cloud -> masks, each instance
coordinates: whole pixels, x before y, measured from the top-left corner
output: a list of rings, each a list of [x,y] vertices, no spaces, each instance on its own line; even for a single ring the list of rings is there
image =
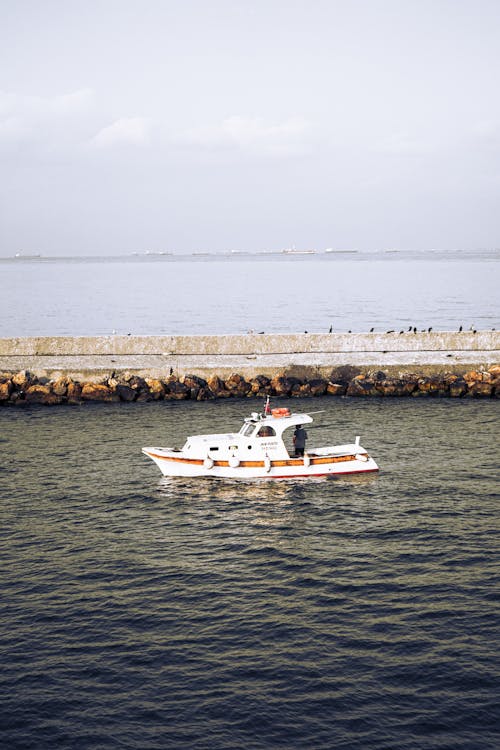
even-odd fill
[[[54,97],[24,96],[0,92],[0,148],[4,155],[9,153],[16,159],[24,153],[27,158],[78,155],[92,150],[95,154],[127,149],[132,151],[149,146],[166,153],[189,150],[217,154],[228,152],[275,158],[300,157],[311,153],[317,135],[311,123],[300,117],[291,117],[274,123],[261,117],[230,116],[213,125],[197,126],[182,131],[176,130],[166,123],[141,116],[130,116],[126,113],[110,113],[102,109],[93,90],[88,87]]]
[[[101,129],[91,140],[91,145],[100,148],[110,148],[124,146],[144,146],[149,142],[152,131],[152,121],[146,118],[136,117],[130,117],[128,118],[121,118],[109,125]]]
[[[192,128],[185,132],[181,139],[184,144],[190,147],[211,150],[225,150],[229,149],[274,156],[281,156],[302,155],[310,151],[312,130],[311,124],[303,118],[294,117],[277,124],[270,124],[260,117],[246,117],[235,115],[225,119],[217,125]]]
[[[0,92],[0,146],[9,149],[13,148],[32,147],[51,150],[59,148],[81,137],[82,130],[95,111],[95,97],[92,89],[85,88],[66,94],[52,97],[26,96]]]

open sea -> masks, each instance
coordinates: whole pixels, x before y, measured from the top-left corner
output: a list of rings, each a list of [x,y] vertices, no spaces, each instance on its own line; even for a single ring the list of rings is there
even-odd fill
[[[256,402],[237,400],[213,402],[164,402],[0,409],[0,748],[15,750],[498,750],[500,713],[499,403],[491,399],[324,399],[279,401],[295,411],[322,410],[309,432],[308,446],[351,441],[357,435],[382,469],[378,475],[329,479],[249,482],[166,479],[141,452],[141,446],[181,444],[187,434],[235,430]],[[268,331],[385,330],[407,324],[453,330],[454,326],[500,327],[497,257],[476,258],[282,258],[176,259],[1,260],[0,335],[242,332],[249,328]]]
[[[311,255],[255,254],[117,256],[105,258],[0,258],[0,337],[47,335],[167,334],[241,334],[251,330],[278,333],[327,332],[331,325],[336,332],[406,329],[411,325],[422,329],[447,330],[500,328],[500,250],[484,250],[475,252],[424,252],[336,253]]]

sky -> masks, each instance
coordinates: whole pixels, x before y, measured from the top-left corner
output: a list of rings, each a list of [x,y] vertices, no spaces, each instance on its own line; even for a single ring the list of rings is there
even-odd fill
[[[361,250],[500,247],[500,2],[496,0],[87,0],[0,0],[0,254],[89,255],[158,251],[181,253],[205,251],[349,248]]]

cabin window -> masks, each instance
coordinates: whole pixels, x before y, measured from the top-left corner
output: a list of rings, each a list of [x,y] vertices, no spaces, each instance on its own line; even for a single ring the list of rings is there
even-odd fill
[[[217,446],[213,446],[215,447],[210,447],[209,450],[212,451],[218,451],[219,449],[219,447]]]
[[[252,435],[255,428],[255,425],[253,424],[249,424],[245,429],[243,433],[245,436],[249,436]]]
[[[276,435],[275,431],[271,426],[267,425],[263,425],[259,430],[257,434],[258,437],[272,437]]]

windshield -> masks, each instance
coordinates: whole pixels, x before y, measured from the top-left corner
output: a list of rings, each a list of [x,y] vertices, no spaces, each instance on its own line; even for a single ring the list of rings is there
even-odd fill
[[[240,430],[240,434],[245,435],[243,436],[248,436],[252,435],[255,429],[255,424],[253,423],[245,423]]]

